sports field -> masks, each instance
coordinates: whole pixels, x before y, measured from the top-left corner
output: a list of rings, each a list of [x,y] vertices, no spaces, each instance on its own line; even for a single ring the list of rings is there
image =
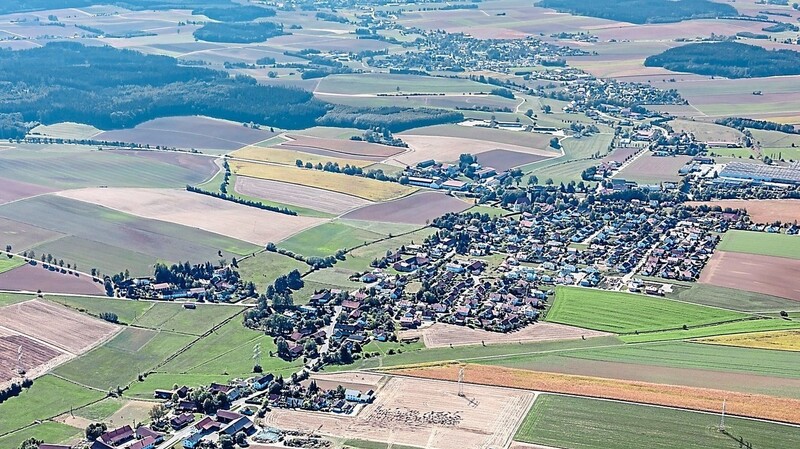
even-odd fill
[[[788,426],[731,418],[725,420],[727,435],[720,432],[714,427],[720,423],[717,415],[591,399],[544,394],[539,396],[517,432],[514,439],[524,442],[564,448],[596,448],[599,444],[608,449],[639,449],[644,447],[662,449],[684,448],[689,449],[728,449],[738,446],[738,437],[742,437],[756,447],[787,449],[800,445],[800,429]]]
[[[718,245],[718,249],[724,251],[799,259],[800,259],[800,237],[783,234],[775,234],[756,232],[733,230],[725,233],[724,237]]]

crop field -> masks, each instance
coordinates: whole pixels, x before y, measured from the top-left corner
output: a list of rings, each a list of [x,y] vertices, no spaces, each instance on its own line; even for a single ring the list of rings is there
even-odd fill
[[[649,332],[674,329],[679,329],[684,325],[692,327],[748,318],[745,314],[678,302],[666,299],[642,295],[577,288],[559,287],[556,291],[556,298],[546,316],[546,321],[617,333]]]
[[[534,395],[529,392],[490,387],[477,388],[466,386],[466,398],[457,397],[458,387],[455,382],[443,382],[393,377],[377,391],[377,398],[375,402],[366,406],[355,418],[282,409],[268,415],[267,425],[285,429],[312,431],[322,426],[322,434],[346,438],[355,435],[370,441],[386,441],[419,447],[435,447],[445,449],[453,449],[465,447],[486,449],[506,446],[510,440],[514,431],[533,401]],[[430,412],[437,412],[441,419],[433,422],[423,416]]]
[[[11,270],[25,264],[24,260],[18,257],[10,257],[12,258],[0,256],[0,274]]]
[[[759,293],[754,293],[736,289],[697,283],[688,288],[673,286],[673,293],[668,293],[667,297],[697,304],[723,308],[745,312],[778,312],[782,310],[791,310],[797,307],[797,303],[791,300]]]
[[[426,348],[439,348],[470,345],[512,343],[525,343],[545,341],[564,340],[598,337],[612,334],[553,323],[541,322],[510,333],[499,333],[442,323],[437,323],[422,330],[415,330],[401,331],[398,337],[405,338],[419,335],[424,342]]]
[[[33,265],[27,264],[0,274],[0,285],[4,290],[19,291],[30,291],[34,292],[40,290],[44,292],[56,293],[93,295],[104,294],[104,289],[102,284],[94,282],[89,276],[65,273],[61,273],[54,269],[45,269],[41,264]]]
[[[32,248],[36,254],[50,254],[76,266],[83,272],[89,272],[91,268],[97,268],[106,273],[119,273],[128,270],[134,276],[144,276],[152,274],[154,264],[159,261],[156,257],[125,248],[113,248],[106,244],[75,236],[66,236]]]
[[[242,280],[246,282],[253,282],[258,292],[264,292],[268,286],[274,283],[275,279],[296,269],[302,273],[309,268],[305,263],[286,256],[270,252],[262,252],[253,257],[249,257],[238,262],[238,271]]]
[[[43,186],[17,181],[5,178],[0,178],[3,188],[0,192],[0,204],[4,204],[10,202],[50,192],[53,190]],[[2,157],[2,153],[0,153],[0,158]]]
[[[494,366],[448,364],[448,365],[393,369],[389,372],[397,374],[428,379],[449,380],[458,378],[459,369],[465,366],[464,381],[471,384],[499,386],[543,392],[561,393],[650,404],[684,408],[718,413],[722,399],[727,397],[727,412],[732,415],[755,417],[794,423],[800,423],[799,399],[794,399],[702,388],[697,388],[591,377],[538,372],[498,367]],[[470,391],[481,387],[469,386],[465,390]]]
[[[686,204],[695,206],[705,204],[711,206],[719,206],[723,208],[740,209],[746,209],[752,220],[757,223],[770,223],[776,221],[781,221],[786,223],[790,223],[796,221],[800,221],[800,200],[787,199],[775,200],[751,200],[718,200],[707,202],[690,202]]]
[[[723,251],[779,257],[800,259],[800,238],[796,236],[745,231],[731,230],[733,231],[726,232],[722,240],[718,245],[718,249]],[[800,207],[800,202],[795,205]]]
[[[20,366],[31,376],[36,376],[49,367],[58,363],[57,358],[66,359],[66,354],[52,347],[40,343],[28,337],[0,329],[0,386],[15,378],[16,369]],[[23,348],[25,357],[18,363],[18,348]]]
[[[377,258],[385,256],[387,251],[397,251],[401,246],[418,243],[435,232],[432,228],[424,228],[409,233],[405,233],[401,236],[397,236],[398,233],[394,233],[394,237],[379,241],[360,247],[349,252],[345,261],[341,261],[336,264],[335,268],[349,270],[353,272],[359,272],[363,271],[369,267],[371,262]],[[348,219],[347,224],[354,222]],[[320,270],[319,274],[326,270]]]
[[[196,149],[233,150],[268,139],[277,134],[267,129],[254,129],[243,126],[239,123],[205,117],[193,116],[191,117],[172,117],[155,119],[141,124],[131,129],[107,131],[95,136],[96,140],[118,141],[156,146],[162,146],[186,149]]]
[[[470,208],[470,204],[452,196],[435,192],[422,192],[396,200],[362,207],[346,214],[344,218],[351,219],[398,223],[403,223],[423,225],[429,224],[432,220],[449,212],[460,212]]]
[[[103,131],[90,125],[70,122],[63,122],[50,125],[39,125],[30,130],[29,135],[34,136],[42,136],[66,139],[90,139]]]
[[[338,222],[329,222],[302,232],[280,243],[281,247],[306,256],[326,256],[333,255],[338,249],[347,249],[384,238],[385,234],[360,229]]]
[[[235,161],[230,164],[233,172],[239,175],[302,185],[354,196],[371,201],[385,201],[408,195],[418,190],[392,182],[384,182],[366,178],[333,173],[316,170],[302,169],[294,167],[267,165]]]
[[[638,182],[639,183],[652,183],[657,184],[664,181],[677,181],[681,179],[677,171],[692,158],[688,156],[659,157],[649,153],[641,156],[618,173],[615,177]]]
[[[682,132],[694,134],[695,138],[699,141],[704,142],[737,142],[744,137],[743,133],[736,129],[721,125],[706,122],[685,120],[678,119],[670,121],[669,124],[676,132]]]
[[[117,315],[119,323],[125,325],[131,324],[141,315],[146,311],[153,306],[151,303],[140,301],[92,297],[69,296],[47,295],[44,300],[51,302],[97,317],[104,312],[109,312]],[[21,298],[25,295],[17,295]]]
[[[624,335],[620,337],[624,342],[629,343],[674,340],[680,340],[710,336],[773,330],[794,329],[800,328],[800,321],[793,321],[770,318],[764,319],[754,319],[694,327],[685,330],[681,329],[662,331],[631,335]]]
[[[362,141],[354,141],[349,139],[323,138],[302,135],[286,134],[285,137],[289,140],[276,146],[276,148],[301,152],[331,158],[358,159],[375,162],[406,151],[406,148],[390,146]]]
[[[158,260],[169,261],[191,261],[195,263],[218,259],[218,251],[223,251],[223,257],[240,256],[257,250],[258,246],[202,230],[134,216],[80,201],[49,195],[0,206],[0,216],[22,223],[45,241],[51,240],[53,235],[68,235],[95,242],[104,246],[103,254],[119,254],[114,263],[118,267],[138,258],[127,259],[131,251],[147,255]],[[53,254],[58,258],[70,262],[70,254]],[[79,264],[79,269],[88,271],[92,266]],[[45,228],[46,233],[38,232],[38,227]],[[76,258],[87,257],[76,252]]]
[[[74,191],[60,192],[60,196],[105,207],[136,216],[195,228],[258,245],[263,245],[271,241],[279,241],[293,234],[322,222],[319,218],[292,216],[261,210],[208,196],[179,190],[137,189],[83,189]],[[230,223],[238,223],[231,227]]]
[[[4,218],[0,218],[0,237],[5,244],[12,244],[12,252],[20,252],[29,249],[39,243],[57,239],[66,235],[53,231],[18,221]]]
[[[136,380],[137,376],[154,368],[165,359],[193,341],[195,337],[190,336],[129,327],[107,343],[72,361],[56,369],[54,373],[65,378],[103,390],[108,390],[119,386],[123,387]]]
[[[161,331],[200,336],[225,321],[234,317],[242,312],[243,308],[236,306],[224,306],[209,304],[196,304],[195,309],[185,309],[182,304],[168,303],[154,303],[131,323],[136,326]]]
[[[133,158],[137,160],[154,161],[168,164],[188,170],[197,175],[198,179],[205,180],[211,178],[219,169],[214,157],[206,156],[183,152],[171,151],[133,150],[104,150],[104,151]]]
[[[170,187],[181,188],[187,184],[195,184],[207,179],[207,170],[198,171],[169,162],[160,161],[156,158],[132,158],[117,151],[100,151],[95,147],[72,145],[36,145],[20,144],[16,149],[0,152],[0,169],[1,173],[13,174],[14,181],[39,185],[45,190],[104,186],[119,187],[150,187],[165,188]],[[40,193],[31,189],[24,191]]]
[[[487,85],[467,80],[440,78],[409,75],[376,74],[344,75],[334,75],[323,78],[314,93],[340,94],[344,95],[361,94],[396,93],[399,86],[399,93],[456,93],[485,92],[491,89]]]
[[[341,168],[347,165],[365,168],[373,162],[363,160],[342,158],[303,152],[292,149],[292,145],[281,144],[273,147],[265,147],[254,145],[248,146],[236,151],[230,155],[231,159],[235,158],[283,165],[296,166],[296,161],[300,160],[304,163],[311,163],[315,165],[318,163],[326,164],[328,162],[338,164]]]
[[[701,273],[700,282],[717,286],[750,291],[800,301],[800,280],[794,275],[800,271],[800,259],[794,259],[724,251],[719,250],[714,252],[712,257]],[[745,249],[754,248],[750,246],[737,246]],[[751,243],[745,240],[746,245]],[[766,252],[771,248],[765,248]]]
[[[546,156],[499,149],[497,150],[491,150],[480,154],[480,162],[483,166],[495,168],[498,172],[548,159]]]
[[[237,192],[243,195],[272,201],[289,205],[312,209],[333,214],[341,214],[356,208],[372,205],[372,202],[353,196],[307,186],[242,176],[237,176],[234,187]]]
[[[714,427],[719,424],[717,415],[592,399],[545,394],[539,396],[515,436],[516,440],[555,447],[584,448],[596,447],[600,444],[607,449],[636,449],[644,447],[659,449],[683,448],[690,449],[728,449],[736,446],[739,435],[756,447],[787,448],[800,444],[800,430],[789,426],[731,418],[725,420],[728,435],[720,432]]]
[[[777,131],[753,129],[750,129],[754,139],[759,143],[762,149],[782,149],[795,148],[800,146],[800,135],[794,134],[789,134]]]
[[[800,351],[800,331],[794,330],[790,331],[779,331],[741,334],[713,337],[700,340],[700,342],[721,345],[751,348],[767,349],[785,351]]]

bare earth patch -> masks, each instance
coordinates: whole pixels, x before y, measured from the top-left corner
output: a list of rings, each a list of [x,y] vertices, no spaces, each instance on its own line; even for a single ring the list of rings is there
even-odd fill
[[[795,259],[721,251],[715,251],[709,262],[703,270],[699,280],[702,283],[771,295],[800,301],[800,279],[797,275],[800,271],[800,259]]]
[[[517,427],[529,409],[535,397],[533,393],[489,386],[480,388],[466,386],[466,397],[459,397],[457,383],[394,377],[378,390],[375,402],[364,407],[357,416],[346,416],[281,409],[274,410],[266,416],[266,424],[277,428],[307,431],[315,431],[335,437],[350,438],[355,435],[360,439],[421,447],[449,449],[505,447],[509,444]]]
[[[104,295],[104,289],[102,284],[94,282],[90,277],[84,275],[64,274],[42,268],[39,264],[35,266],[26,264],[12,270],[0,274],[0,289],[18,291],[33,291],[42,290],[43,292],[94,295]]]
[[[721,398],[727,398],[727,411],[732,415],[760,418],[793,423],[800,423],[800,400],[701,388],[686,387],[640,382],[605,379],[590,377],[547,373],[491,366],[471,365],[465,367],[465,382],[481,385],[496,385],[545,392],[563,393],[591,397],[620,400],[640,403],[675,407],[705,411],[718,412]],[[450,364],[438,366],[392,370],[392,373],[430,379],[440,379],[444,380],[457,379],[459,370],[462,365]],[[467,391],[474,391],[474,386]]]
[[[758,223],[770,223],[777,220],[790,223],[796,221],[800,221],[800,200],[794,199],[779,199],[777,200],[719,200],[703,202],[688,202],[685,204],[696,207],[701,205],[714,206],[719,206],[723,208],[740,209],[745,209],[752,220]]]
[[[255,197],[286,204],[298,206],[338,215],[357,208],[367,206],[374,203],[358,197],[311,187],[269,180],[238,176],[235,185],[235,191],[243,195]]]
[[[642,155],[619,172],[616,177],[643,183],[658,183],[661,181],[678,181],[680,177],[677,171],[688,162],[692,158],[690,156],[658,157],[651,153]]]
[[[293,216],[262,210],[207,196],[180,190],[152,189],[93,188],[61,192],[57,195],[98,205],[142,217],[170,222],[200,229],[259,245],[282,240],[298,232],[324,222],[324,219],[307,217]]]
[[[367,206],[348,213],[342,218],[361,220],[415,224],[423,225],[432,220],[449,212],[460,212],[469,208],[471,204],[454,197],[439,192],[423,192],[396,200]]]
[[[0,178],[0,184],[3,188],[0,188],[0,204],[4,204],[9,202],[18,200],[50,192],[54,190],[41,186],[5,178]]]
[[[509,144],[504,144],[488,141],[456,137],[404,134],[400,137],[408,144],[411,151],[393,157],[388,162],[403,165],[413,165],[422,161],[433,159],[440,161],[457,161],[460,155],[464,153],[477,154],[479,162],[483,163],[479,154],[495,150],[506,150],[510,152],[518,152],[543,158],[554,157],[555,153],[535,148]]]
[[[279,145],[275,148],[282,148],[315,154],[339,157],[352,157],[356,158],[365,157],[372,159],[384,159],[402,152],[406,150],[405,148],[378,144],[361,141],[356,141],[341,139],[331,139],[294,135],[286,135],[290,140]]]
[[[540,322],[526,327],[515,332],[507,333],[492,332],[444,323],[436,323],[429,327],[420,330],[400,331],[399,338],[421,336],[427,348],[481,344],[518,343],[558,340],[578,339],[582,337],[586,338],[613,335],[608,333],[554,323]]]

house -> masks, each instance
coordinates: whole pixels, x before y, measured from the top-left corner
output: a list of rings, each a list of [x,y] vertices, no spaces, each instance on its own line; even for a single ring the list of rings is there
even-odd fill
[[[451,180],[446,181],[441,184],[441,188],[448,190],[459,191],[467,190],[468,184],[464,182],[456,180]]]
[[[113,446],[117,446],[134,438],[134,432],[130,425],[125,425],[125,426],[109,431],[105,433],[100,436],[100,440],[107,444]]]
[[[320,304],[324,304],[330,301],[332,295],[329,290],[324,290],[316,294],[312,295],[310,299],[311,303]]]
[[[187,438],[183,440],[182,444],[185,449],[194,449],[205,435],[204,433],[199,432],[191,435]]]
[[[98,439],[91,443],[91,444],[88,449],[114,449],[110,446]]]
[[[169,390],[162,390],[158,389],[154,391],[154,398],[159,399],[166,399],[168,400],[172,398],[173,392]]]
[[[221,430],[221,434],[226,434],[232,436],[241,431],[242,431],[248,434],[255,428],[251,420],[247,417],[243,416],[229,424]]]
[[[274,379],[274,374],[268,374],[253,380],[253,387],[257,390],[261,391],[268,387],[268,386]]]
[[[170,424],[173,428],[173,429],[177,430],[181,429],[185,427],[190,423],[194,421],[194,415],[190,413],[184,413],[175,417],[170,420]]]
[[[237,388],[228,385],[224,385],[215,383],[211,383],[209,390],[212,394],[216,394],[221,393],[225,394],[229,400],[236,400],[239,396],[239,392]]]
[[[199,433],[203,433],[207,434],[211,432],[215,432],[219,430],[222,426],[222,424],[207,416],[198,422],[193,426]]]
[[[197,410],[197,407],[194,401],[181,401],[176,405],[175,410],[179,412],[193,412]]]
[[[367,403],[371,402],[374,398],[374,391],[370,389],[367,393],[363,393],[359,390],[353,389],[345,389],[345,400],[352,402],[363,403]]]
[[[158,444],[164,441],[164,435],[160,433],[153,430],[146,426],[141,426],[136,429],[136,434],[137,438],[143,439],[148,437],[152,437],[157,445]]]
[[[221,423],[226,424],[233,422],[242,417],[244,415],[228,410],[218,410],[216,414],[216,420]]]
[[[146,437],[142,439],[135,442],[126,448],[128,449],[154,449],[156,444],[155,438],[151,437]]]

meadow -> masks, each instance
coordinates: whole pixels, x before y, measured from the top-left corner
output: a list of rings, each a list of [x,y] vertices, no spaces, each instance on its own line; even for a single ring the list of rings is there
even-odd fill
[[[800,238],[793,236],[782,234],[773,234],[734,230],[726,232],[718,246],[719,250],[733,252],[800,259]]]
[[[257,254],[256,256],[247,258],[239,261],[238,271],[242,280],[246,282],[253,282],[258,292],[264,292],[269,284],[270,286],[279,276],[287,274],[291,271],[296,269],[303,273],[309,268],[305,263],[286,256],[271,252],[264,251]]]
[[[18,448],[26,439],[33,438],[43,441],[57,443],[75,440],[83,436],[83,430],[64,424],[53,422],[43,422],[26,428],[23,430],[0,437],[0,447],[9,448]]]
[[[780,331],[740,334],[720,336],[702,339],[700,342],[721,345],[751,348],[768,349],[786,351],[800,351],[800,331],[792,330],[788,331]]]
[[[127,325],[132,323],[154,305],[148,302],[107,298],[108,299],[93,297],[67,296],[46,295],[45,300],[60,304],[97,317],[102,313],[107,312],[113,313],[117,315],[120,324]],[[21,298],[25,295],[17,295]]]
[[[800,428],[728,417],[725,421],[727,434],[719,432],[715,427],[719,422],[718,415],[592,399],[545,394],[539,396],[517,432],[514,440],[557,447],[586,448],[603,447],[609,449],[638,449],[643,447],[669,449],[679,447],[685,449],[729,449],[738,445],[737,438],[741,436],[755,447],[790,448],[800,445]]]
[[[642,295],[577,288],[557,287],[556,297],[546,316],[547,321],[604,331],[627,334],[678,329],[685,325],[691,327],[744,319],[748,316],[739,312],[728,311]]]
[[[0,255],[0,273],[6,272],[25,264],[24,260],[18,257],[14,257],[10,258]]]
[[[305,256],[327,256],[335,254],[339,249],[348,249],[384,238],[387,235],[367,230],[353,227],[340,222],[329,222],[302,232],[280,243],[280,247]]]
[[[800,321],[790,321],[781,319],[769,318],[763,319],[754,319],[695,327],[690,328],[686,330],[682,329],[636,334],[622,335],[620,338],[627,343],[690,339],[711,336],[775,330],[795,329],[800,328]]]

